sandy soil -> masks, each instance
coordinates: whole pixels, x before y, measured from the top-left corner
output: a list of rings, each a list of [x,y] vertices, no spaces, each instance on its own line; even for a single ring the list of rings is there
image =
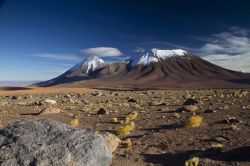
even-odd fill
[[[36,113],[43,109],[46,105],[33,104],[48,98],[53,99],[57,101],[56,107],[60,108],[64,111],[60,114],[48,115],[43,116],[50,118],[69,124],[73,118],[77,117],[80,122],[78,127],[90,130],[115,132],[127,115],[133,111],[137,111],[139,115],[135,122],[135,130],[128,135],[123,136],[119,136],[122,140],[131,139],[133,144],[131,148],[120,147],[115,151],[113,159],[113,166],[167,165],[172,166],[184,165],[185,161],[194,156],[200,157],[200,165],[207,166],[245,165],[250,165],[250,90],[236,90],[232,89],[216,90],[176,90],[120,91],[95,90],[80,88],[45,88],[23,89],[11,89],[0,90],[0,128],[4,128],[7,125],[17,120],[27,119],[39,116],[31,113]],[[192,98],[198,101],[198,108],[195,112],[188,112],[179,110],[187,98]],[[203,122],[201,126],[197,127],[186,127],[185,125],[188,119],[195,114],[203,117]],[[97,110],[102,107],[110,113],[105,115],[97,115]],[[221,144],[223,147],[216,150],[211,146]],[[158,106],[152,106],[149,102],[157,102],[162,104]],[[112,123],[111,118],[118,117],[118,123]],[[99,91],[100,95],[95,96],[91,94],[94,91]],[[128,102],[128,98],[133,98],[137,102]],[[208,109],[215,111],[211,113],[205,112]],[[230,117],[234,119],[230,122],[227,121]]]

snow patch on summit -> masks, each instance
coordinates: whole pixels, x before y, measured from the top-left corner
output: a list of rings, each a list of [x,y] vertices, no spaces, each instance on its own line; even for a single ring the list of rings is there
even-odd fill
[[[148,52],[143,51],[138,54],[142,54],[140,56],[131,60],[132,61],[131,65],[134,66],[142,64],[143,65],[148,65],[153,62],[158,62],[163,59],[163,60],[174,57],[184,56],[188,53],[187,52],[181,49],[165,50],[161,50],[155,48]]]
[[[82,71],[83,69],[84,73],[82,74],[87,74],[105,65],[106,63],[98,56],[89,56],[87,57],[81,62],[70,69],[69,71],[73,73],[74,72],[78,71]]]
[[[151,50],[153,53],[155,57],[159,58],[164,59],[177,56],[185,56],[183,55],[187,54],[187,52],[181,49],[166,50],[162,50],[154,48],[154,49]]]

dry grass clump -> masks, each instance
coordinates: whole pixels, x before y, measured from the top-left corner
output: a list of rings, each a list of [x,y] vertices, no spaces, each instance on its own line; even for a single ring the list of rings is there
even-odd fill
[[[124,148],[131,149],[133,145],[133,144],[131,140],[132,139],[127,139],[125,140],[120,142],[120,146],[121,144]]]
[[[211,145],[211,149],[217,151],[222,151],[224,147],[224,145],[219,143],[215,144],[213,144]]]
[[[189,127],[197,127],[201,125],[203,121],[203,118],[200,116],[192,116],[192,117],[188,119],[186,126]]]
[[[130,124],[126,124],[123,126],[119,127],[116,131],[116,135],[121,136],[130,134],[130,132],[132,132],[135,128],[135,123],[133,122],[128,123]]]
[[[185,166],[198,166],[199,164],[199,158],[198,157],[194,157],[186,161],[185,162]]]
[[[117,123],[118,121],[119,120],[115,117],[110,120],[114,123]]]
[[[135,128],[135,123],[132,121],[135,120],[138,116],[138,112],[136,111],[134,111],[128,115],[125,119],[125,125],[119,127],[116,131],[116,135],[121,136],[130,134]]]
[[[127,118],[130,120],[128,121],[132,121],[135,120],[138,116],[138,112],[136,111],[134,111],[127,116]]]
[[[79,120],[76,118],[75,118],[71,120],[71,126],[73,127],[77,127],[79,124]]]

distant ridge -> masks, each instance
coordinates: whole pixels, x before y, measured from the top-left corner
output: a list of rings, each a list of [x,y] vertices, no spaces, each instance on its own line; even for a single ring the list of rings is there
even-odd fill
[[[14,87],[19,86],[17,87],[29,86],[33,84],[35,84],[39,82],[42,82],[40,81],[0,81],[0,86],[3,87],[3,86]]]

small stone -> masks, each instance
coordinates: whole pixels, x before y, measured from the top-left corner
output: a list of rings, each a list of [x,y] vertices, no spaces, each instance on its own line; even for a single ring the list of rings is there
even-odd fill
[[[44,108],[41,112],[40,110],[39,115],[55,114],[61,113],[63,111],[59,108],[51,107],[48,107]]]
[[[197,100],[190,98],[189,98],[182,104],[185,105],[195,105],[199,103]]]
[[[179,112],[195,112],[198,108],[199,110],[199,107],[195,105],[187,105],[183,107],[182,107],[176,110]]]
[[[187,105],[183,107],[186,109],[184,110],[187,110],[189,112],[193,112],[197,110],[198,108],[199,110],[199,107],[195,105]]]
[[[167,103],[157,102],[151,102],[147,105],[152,106],[165,106],[166,104]]]
[[[136,103],[138,101],[136,99],[130,98],[129,97],[128,102]]]
[[[223,120],[223,123],[231,124],[240,123],[240,122],[237,118],[233,117],[228,117],[227,119]]]
[[[110,151],[113,152],[116,150],[119,145],[121,141],[120,139],[113,134],[106,132],[104,133],[99,133],[105,138],[106,142],[106,143]]]
[[[73,99],[69,99],[70,104],[71,103],[75,103],[75,100]]]
[[[101,107],[97,112],[98,115],[109,114],[108,110],[105,109]]]
[[[32,105],[37,106],[41,106],[42,104],[42,102],[40,101],[36,101],[32,103]]]
[[[16,96],[13,96],[10,98],[15,100],[19,98]]]
[[[207,109],[203,112],[206,113],[215,113],[216,111],[212,109]]]
[[[1,101],[0,106],[4,107],[8,105],[10,103],[6,102],[2,102]]]
[[[53,105],[58,103],[54,100],[50,99],[46,99],[42,102],[45,104],[48,104]]]
[[[101,96],[103,94],[99,91],[95,91],[90,94],[93,96]]]
[[[23,106],[27,106],[31,104],[27,102],[26,102],[18,102],[17,105]]]
[[[71,96],[72,95],[68,94],[63,97],[67,98],[71,98]]]
[[[217,142],[222,142],[220,143],[225,142],[226,142],[226,139],[222,137],[216,137],[213,139]]]

